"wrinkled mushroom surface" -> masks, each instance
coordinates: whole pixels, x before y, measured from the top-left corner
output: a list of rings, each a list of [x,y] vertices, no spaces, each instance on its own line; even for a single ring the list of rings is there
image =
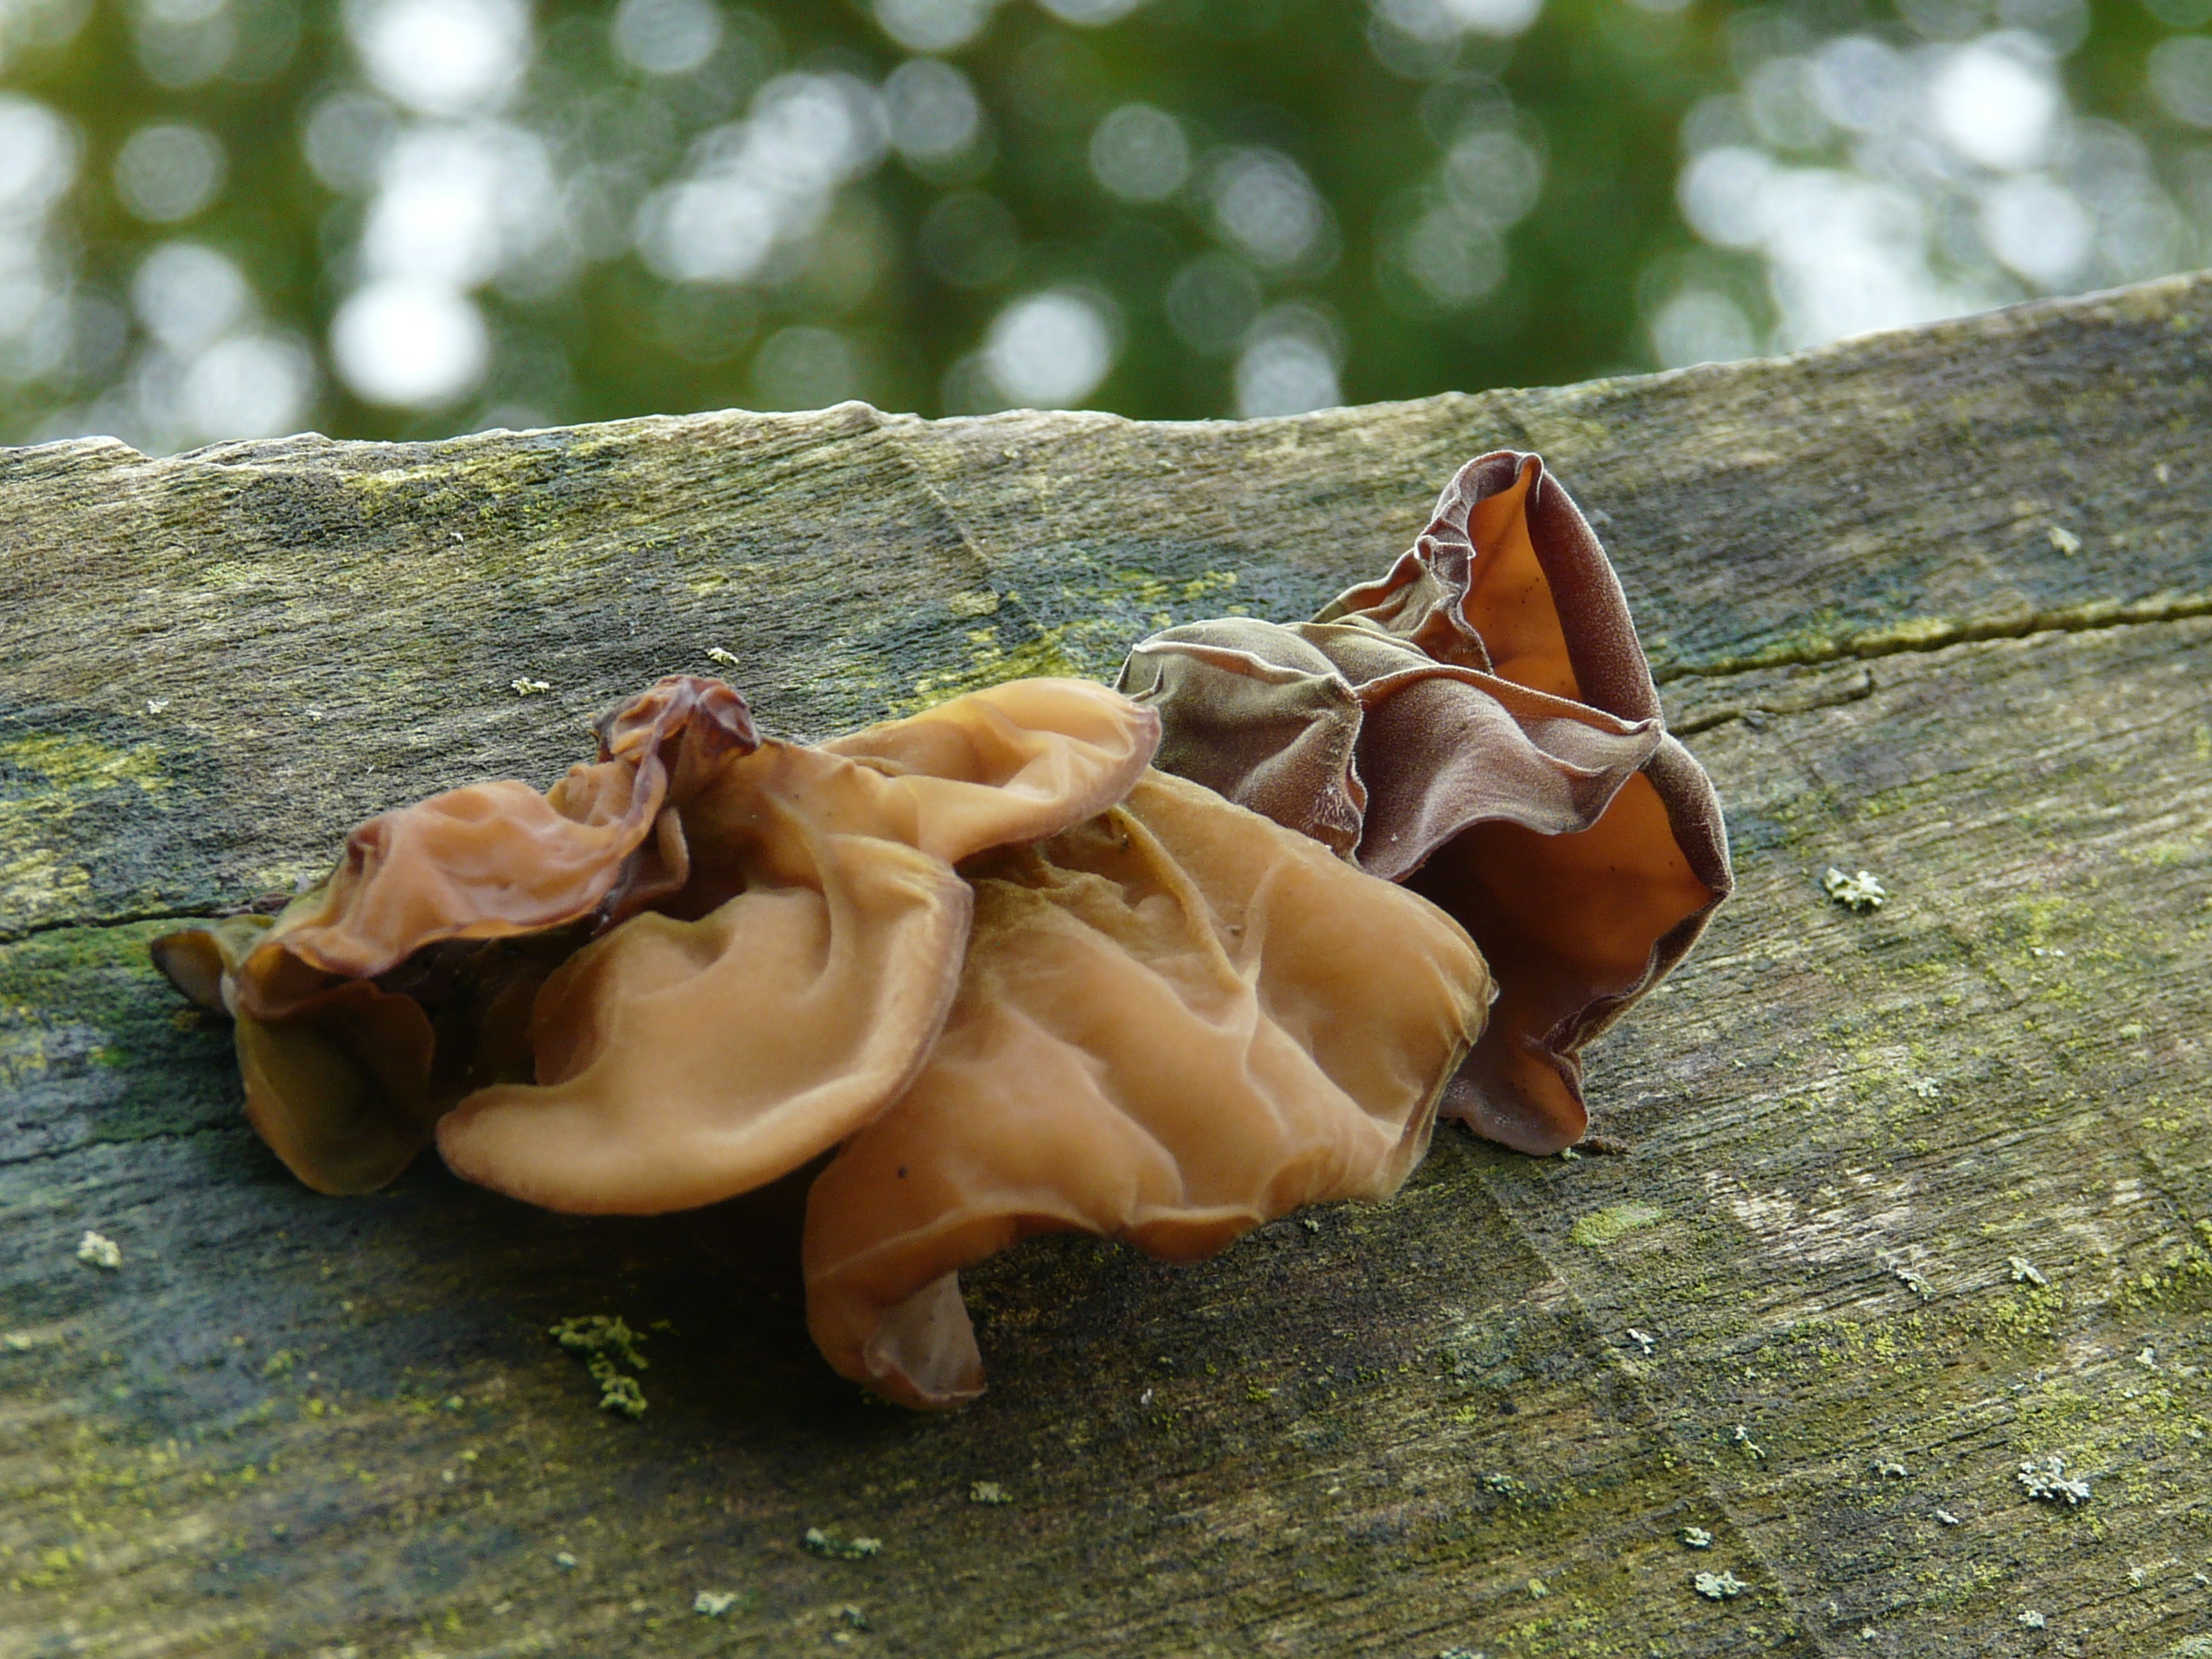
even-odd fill
[[[648,1213],[700,1206],[752,1189],[806,1161],[884,1111],[920,1070],[954,997],[969,931],[972,893],[951,863],[988,849],[1057,832],[1111,805],[1144,768],[1157,740],[1156,719],[1103,687],[1067,679],[1004,684],[818,748],[764,741],[753,753],[731,758],[681,809],[692,880],[664,912],[641,913],[586,946],[553,972],[530,1022],[536,1082],[494,1085],[468,1096],[436,1127],[441,1154],[461,1175],[547,1207],[572,1211]]]
[[[739,694],[719,681],[671,677],[599,721],[600,756],[541,795],[516,781],[470,785],[383,816],[353,831],[338,869],[276,918],[238,918],[157,940],[155,959],[187,995],[233,1014],[250,1122],[302,1179],[324,1192],[361,1192],[389,1182],[433,1137],[463,1175],[556,1209],[647,1211],[704,1204],[776,1176],[831,1145],[895,1096],[921,1062],[955,988],[970,898],[950,861],[1001,842],[1048,833],[1095,812],[1125,791],[1156,743],[1156,719],[1102,687],[1062,680],[998,688],[844,741],[844,753],[760,740]]]
[[[1153,772],[1116,807],[1050,838],[970,862],[963,870],[976,893],[974,927],[957,1001],[926,1065],[897,1103],[854,1136],[810,1191],[804,1243],[810,1326],[824,1354],[845,1376],[916,1407],[957,1405],[982,1389],[982,1364],[957,1281],[957,1270],[1032,1232],[1075,1230],[1119,1238],[1170,1261],[1203,1257],[1259,1224],[1310,1202],[1389,1195],[1427,1149],[1439,1092],[1481,1027],[1490,991],[1482,961],[1461,929],[1428,902],[1357,870],[1313,842],[1184,780]]]
[[[1382,580],[1349,589],[1311,622],[1287,626],[1236,617],[1169,629],[1139,644],[1122,671],[1120,688],[1163,717],[1158,764],[1317,839],[1366,871],[1413,886],[1464,924],[1490,963],[1500,988],[1489,1027],[1447,1090],[1442,1109],[1489,1137],[1535,1154],[1570,1146],[1586,1128],[1578,1052],[1682,959],[1732,884],[1719,805],[1705,772],[1662,726],[1659,700],[1615,574],[1582,513],[1536,456],[1501,450],[1468,463],[1444,491],[1429,528]]]

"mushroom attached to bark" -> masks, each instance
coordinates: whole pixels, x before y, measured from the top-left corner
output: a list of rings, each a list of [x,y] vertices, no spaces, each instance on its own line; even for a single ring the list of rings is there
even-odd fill
[[[720,682],[669,678],[601,718],[598,762],[575,767],[543,796],[515,779],[467,785],[373,818],[353,830],[334,871],[269,923],[250,916],[169,934],[154,943],[155,961],[188,996],[233,1015],[249,1122],[300,1179],[320,1192],[353,1194],[385,1185],[429,1143],[437,1116],[468,1089],[528,1065],[521,1038],[531,1001],[552,966],[589,933],[683,884],[688,861],[675,806],[713,774],[721,759],[757,744],[743,699]]]
[[[371,1191],[394,1178],[434,1135],[458,1173],[555,1209],[641,1212],[701,1205],[760,1184],[825,1150],[892,1100],[922,1062],[956,986],[970,898],[950,861],[1000,842],[1047,834],[1098,810],[1127,790],[1156,743],[1157,720],[1101,686],[1058,680],[997,688],[818,750],[759,739],[740,695],[721,682],[671,677],[600,721],[600,757],[541,796],[517,781],[469,785],[374,819],[353,833],[338,870],[270,925],[245,917],[157,940],[155,958],[187,994],[233,1014],[250,1122],[302,1179],[326,1192]]]
[[[1382,580],[1349,589],[1310,623],[1285,626],[1238,617],[1173,628],[1140,643],[1123,670],[1120,687],[1163,716],[1159,764],[1318,839],[1363,869],[1421,891],[1467,926],[1496,975],[1500,990],[1489,1027],[1447,1090],[1442,1109],[1487,1136],[1532,1154],[1559,1150],[1585,1131],[1579,1051],[1682,959],[1732,885],[1719,804],[1705,772],[1662,726],[1656,691],[1611,565],[1579,509],[1536,456],[1501,450],[1468,463],[1444,491],[1429,528]]]
[[[957,1001],[927,1065],[893,1107],[856,1134],[813,1185],[803,1243],[810,1330],[830,1362],[847,1376],[912,1406],[956,1405],[982,1391],[982,1363],[957,1284],[957,1270],[1030,1233],[1073,1230],[1118,1237],[1170,1261],[1203,1257],[1261,1223],[1310,1202],[1388,1196],[1426,1151],[1439,1092],[1481,1027],[1490,990],[1481,959],[1459,926],[1427,901],[1352,868],[1317,844],[1186,781],[1153,772],[1116,807],[1048,839],[969,862],[976,920]]]

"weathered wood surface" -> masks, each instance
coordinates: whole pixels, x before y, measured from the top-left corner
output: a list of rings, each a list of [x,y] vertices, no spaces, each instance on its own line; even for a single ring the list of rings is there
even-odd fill
[[[1867,340],[1791,360],[1229,426],[1020,416],[931,426],[851,407],[810,416],[714,416],[411,447],[262,442],[159,462],[99,442],[0,454],[0,1656],[917,1654],[921,1655],[2212,1654],[2212,1125],[2205,1065],[2212,908],[2212,276]],[[1109,672],[1138,632],[1228,608],[1294,616],[1400,550],[1457,461],[1499,443],[1540,449],[1599,518],[1675,715],[1726,797],[1743,887],[1698,957],[1592,1055],[1592,1099],[1624,1155],[1531,1161],[1449,1135],[1399,1201],[1276,1224],[1206,1266],[1175,1270],[1089,1241],[1037,1241],[972,1276],[993,1392],[966,1412],[925,1419],[863,1402],[813,1357],[790,1299],[696,1222],[580,1223],[522,1210],[421,1164],[385,1196],[338,1202],[299,1189],[243,1128],[225,1032],[180,1009],[143,959],[162,918],[205,912],[320,867],[352,821],[481,774],[557,775],[601,704],[725,647],[766,725],[818,735],[1016,671]],[[643,1422],[609,1416],[545,1327],[585,1312],[653,1326]],[[1815,878],[1828,863],[1876,871],[1896,897],[1866,917],[1827,904]],[[2031,1501],[2017,1466],[2056,1453],[2094,1495],[2078,1510]],[[808,1554],[808,1527],[882,1540],[872,1560]],[[73,1258],[88,1228],[121,1244],[116,1273]],[[1748,1592],[1708,1601],[1692,1575],[1727,1570]]]

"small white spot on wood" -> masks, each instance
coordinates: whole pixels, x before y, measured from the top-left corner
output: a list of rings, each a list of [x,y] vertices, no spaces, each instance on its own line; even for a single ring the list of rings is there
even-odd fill
[[[2054,524],[2048,530],[2048,538],[2052,547],[2063,556],[2070,557],[2079,552],[2082,544],[2079,537],[2063,527]]]
[[[882,1547],[880,1540],[872,1537],[856,1537],[849,1541],[819,1528],[809,1528],[802,1538],[803,1546],[809,1553],[828,1559],[855,1560],[871,1559],[880,1553]]]
[[[1866,914],[1880,908],[1889,895],[1879,879],[1864,868],[1850,875],[1837,867],[1830,866],[1821,877],[1822,887],[1834,902],[1856,913]]]
[[[2087,1481],[2066,1476],[2064,1459],[2055,1454],[2039,1462],[2034,1459],[2024,1460],[2018,1466],[2016,1479],[2031,1499],[2069,1508],[2078,1507],[2089,1502],[2092,1494]]]
[[[529,696],[548,693],[551,689],[548,682],[525,677],[518,677],[511,682],[511,687],[519,696]]]
[[[734,1592],[701,1590],[696,1594],[693,1604],[693,1611],[707,1618],[721,1618],[736,1604],[739,1596]]]
[[[1692,1580],[1693,1587],[1699,1595],[1715,1601],[1737,1599],[1751,1586],[1736,1577],[1730,1569],[1719,1574],[1705,1572],[1697,1573]]]
[[[76,1246],[75,1255],[79,1262],[105,1270],[119,1270],[123,1262],[122,1251],[115,1242],[96,1231],[86,1230]]]

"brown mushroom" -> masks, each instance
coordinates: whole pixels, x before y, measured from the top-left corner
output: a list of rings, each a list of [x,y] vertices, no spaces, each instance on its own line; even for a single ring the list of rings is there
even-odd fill
[[[688,860],[673,807],[714,772],[721,758],[757,744],[742,698],[721,682],[672,677],[620,706],[598,722],[599,762],[575,768],[544,796],[512,779],[466,786],[374,818],[353,831],[337,868],[275,919],[244,916],[163,936],[152,947],[156,963],[188,996],[232,1014],[249,1122],[301,1179],[319,1191],[353,1194],[385,1185],[430,1142],[435,1119],[466,1090],[527,1065],[521,1019],[552,965],[601,926],[682,884]]]
[[[340,864],[323,884],[285,912],[241,975],[241,997],[265,1018],[321,986],[301,969],[355,980],[383,974],[424,946],[444,940],[496,938],[550,929],[604,908],[609,922],[683,884],[687,856],[674,810],[715,774],[724,757],[748,753],[759,744],[743,698],[721,681],[671,676],[601,718],[598,763],[577,766],[543,797],[516,779],[465,785],[370,820],[351,833]]]
[[[1044,679],[995,687],[815,749],[766,741],[753,753],[733,758],[682,809],[692,880],[664,913],[641,913],[579,951],[556,971],[538,997],[530,1031],[537,1082],[494,1085],[469,1096],[437,1125],[440,1152],[457,1173],[537,1204],[569,1211],[648,1213],[702,1206],[766,1183],[842,1140],[897,1099],[923,1065],[952,1001],[969,934],[971,893],[950,864],[987,848],[1058,831],[1118,800],[1147,763],[1158,736],[1155,719],[1102,686]]]
[[[918,1408],[957,1404],[982,1390],[982,1363],[956,1279],[959,1269],[1030,1233],[1075,1230],[1117,1237],[1174,1262],[1205,1256],[1262,1222],[1311,1202],[1387,1197],[1426,1151],[1438,1095],[1480,1027],[1490,991],[1481,960],[1461,929],[1427,901],[1359,872],[1314,843],[1189,782],[1152,772],[1115,808],[1050,838],[969,862],[976,912],[957,1000],[926,1065],[894,1106],[856,1134],[815,1183],[808,1201],[804,1249],[810,1330],[834,1367],[880,1393]]]
[[[234,1014],[249,1121],[302,1180],[326,1192],[372,1191],[403,1170],[458,1102],[442,1149],[463,1175],[558,1209],[640,1211],[702,1205],[772,1178],[829,1147],[898,1094],[925,1055],[956,985],[970,897],[950,861],[996,843],[1052,832],[1109,805],[1143,767],[1156,741],[1156,720],[1103,687],[1059,680],[996,688],[817,750],[760,740],[739,694],[721,682],[673,677],[600,721],[600,757],[541,796],[518,781],[470,785],[378,817],[353,832],[339,868],[275,920],[242,917],[157,940],[155,960],[187,994]]]
[[[1656,692],[1611,565],[1581,513],[1535,456],[1502,450],[1470,462],[1444,491],[1429,528],[1381,581],[1350,589],[1306,625],[1226,619],[1171,629],[1140,643],[1122,671],[1121,688],[1163,715],[1160,764],[1319,839],[1371,873],[1406,882],[1455,916],[1476,938],[1500,984],[1490,1026],[1447,1091],[1442,1109],[1492,1139],[1537,1154],[1571,1145],[1586,1129],[1579,1051],[1682,959],[1732,885],[1719,802],[1700,767],[1663,729]]]

